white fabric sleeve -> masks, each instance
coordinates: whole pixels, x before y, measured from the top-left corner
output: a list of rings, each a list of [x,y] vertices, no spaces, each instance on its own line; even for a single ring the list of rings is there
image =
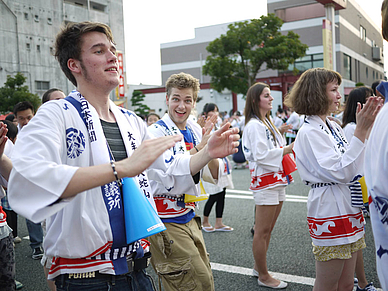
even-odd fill
[[[283,157],[283,148],[269,148],[266,133],[266,125],[257,122],[253,122],[255,123],[246,126],[243,135],[243,146],[247,146],[251,152],[246,159],[249,161],[258,163],[260,167],[269,172],[277,172],[281,168],[281,164]]]
[[[297,141],[294,147],[294,151],[298,160],[302,163],[307,172],[316,177],[322,182],[348,183],[358,174],[362,174],[364,166],[364,154],[365,144],[355,137],[352,138],[349,146],[342,156],[333,148],[335,146],[327,134],[318,129],[313,129],[314,130],[300,132],[298,135]]]
[[[190,167],[190,163],[191,155],[176,155],[174,156],[172,148],[164,152],[147,170],[147,174],[149,178],[153,193],[153,194],[157,194],[180,195],[184,193],[196,196],[200,194],[192,177]],[[159,129],[155,129],[151,126],[146,131],[144,137],[146,139],[164,136],[164,133]]]
[[[39,109],[36,116],[23,129],[19,135],[14,148],[12,157],[13,167],[9,180],[8,195],[10,205],[14,211],[35,222],[39,222],[55,213],[61,209],[66,205],[65,200],[60,200],[60,197],[78,168],[60,163],[61,159],[66,157],[66,135],[65,122],[60,107],[51,104],[47,104]]]

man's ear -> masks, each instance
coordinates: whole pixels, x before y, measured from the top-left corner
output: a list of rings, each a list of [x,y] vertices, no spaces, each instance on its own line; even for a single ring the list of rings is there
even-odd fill
[[[67,65],[71,72],[78,73],[82,72],[81,71],[81,66],[79,61],[71,58],[69,60],[68,58]]]
[[[166,93],[166,104],[168,107],[169,103],[169,97]]]

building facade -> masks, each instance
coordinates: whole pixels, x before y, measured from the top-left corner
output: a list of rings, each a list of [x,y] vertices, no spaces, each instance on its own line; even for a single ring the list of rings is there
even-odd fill
[[[343,96],[347,95],[350,91],[359,82],[369,86],[376,80],[384,79],[383,39],[379,28],[354,0],[348,0],[346,9],[335,11],[335,21],[336,37],[335,44],[336,66],[335,70],[343,76],[343,84],[340,89]],[[282,99],[299,77],[292,74],[294,66],[299,70],[299,75],[305,70],[315,67],[323,67],[323,49],[322,26],[323,21],[326,17],[325,8],[322,4],[314,0],[267,0],[267,7],[268,13],[273,13],[283,20],[282,33],[293,31],[299,35],[301,42],[309,46],[305,57],[297,60],[285,71],[267,70],[257,74],[257,80],[271,85],[272,92],[280,92],[275,99],[274,107],[282,103]],[[197,106],[199,112],[205,103],[210,102],[216,103],[221,111],[238,110],[242,111],[245,105],[245,101],[241,95],[235,95],[230,91],[217,92],[210,88],[210,77],[202,74],[202,68],[209,53],[205,50],[209,43],[227,32],[229,23],[195,28],[195,38],[186,40],[161,44],[161,53],[162,83],[164,84],[171,74],[182,72],[190,73],[201,81],[201,95],[202,99]],[[164,88],[144,89],[143,92],[147,95],[146,102],[152,108],[152,94],[160,93]],[[165,107],[153,108],[157,111],[165,112]]]
[[[66,78],[53,55],[54,51],[55,37],[60,30],[61,25],[68,22],[97,21],[109,25],[112,29],[118,51],[125,52],[124,33],[123,4],[121,0],[21,0],[0,0],[0,12],[1,16],[0,27],[0,41],[1,45],[0,56],[0,87],[2,87],[8,75],[14,76],[19,71],[27,78],[26,84],[31,92],[41,96],[47,89],[55,87],[60,89],[67,93],[74,89],[74,85]],[[111,98],[114,99],[114,93]]]

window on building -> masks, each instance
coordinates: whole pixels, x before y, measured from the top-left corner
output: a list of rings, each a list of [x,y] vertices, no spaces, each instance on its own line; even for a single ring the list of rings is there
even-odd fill
[[[322,67],[323,67],[323,54],[314,54],[312,55],[307,55],[303,57],[296,60],[295,60],[294,64],[289,65],[287,72],[288,71],[293,71],[293,70],[298,68],[299,72],[303,72],[311,68]]]
[[[366,41],[366,29],[362,26],[360,24],[360,38],[365,41]]]
[[[24,19],[27,20],[29,19],[29,14],[28,13],[24,13]]]
[[[50,54],[53,55],[54,55],[54,48],[52,47],[50,47]]]
[[[35,15],[34,17],[34,21],[37,22],[39,22],[39,15]]]
[[[38,52],[42,51],[40,49],[40,45],[38,45],[36,46],[37,52]]]
[[[366,67],[366,78],[370,77],[369,76],[368,67]]]
[[[98,11],[105,12],[106,5],[101,4],[93,2],[90,2],[90,5],[92,9]]]
[[[46,91],[47,90],[50,88],[50,82],[48,81],[35,81],[36,90]]]
[[[343,74],[343,78],[345,79],[352,80],[351,67],[351,57],[345,54],[343,56],[343,67],[344,69]]]
[[[29,50],[30,50],[30,43],[26,43],[26,49]]]
[[[52,23],[52,18],[48,18],[47,21],[50,26]]]

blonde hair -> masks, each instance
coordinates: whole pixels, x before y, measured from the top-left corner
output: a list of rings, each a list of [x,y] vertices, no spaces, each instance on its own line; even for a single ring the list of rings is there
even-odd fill
[[[182,89],[188,88],[192,88],[193,90],[193,97],[194,101],[196,101],[200,87],[199,82],[199,80],[195,78],[191,75],[186,73],[180,72],[182,73],[171,75],[166,82],[166,92],[167,96],[170,96],[172,87],[173,88]]]
[[[258,117],[266,126],[270,131],[273,136],[276,144],[276,138],[275,131],[280,134],[279,132],[271,120],[270,115],[270,111],[267,112],[265,116],[261,115],[259,106],[258,105],[260,101],[260,96],[265,88],[271,89],[269,85],[265,83],[258,82],[253,85],[248,89],[246,99],[245,107],[244,111],[245,119],[245,125],[249,122],[251,118]],[[271,126],[268,125],[265,119],[267,119]]]
[[[335,71],[322,68],[313,68],[304,72],[296,82],[290,92],[286,97],[284,103],[287,107],[292,107],[295,112],[306,115],[323,115],[328,113],[329,107],[329,100],[326,91],[327,83],[336,82],[339,86],[342,81],[341,75]]]

